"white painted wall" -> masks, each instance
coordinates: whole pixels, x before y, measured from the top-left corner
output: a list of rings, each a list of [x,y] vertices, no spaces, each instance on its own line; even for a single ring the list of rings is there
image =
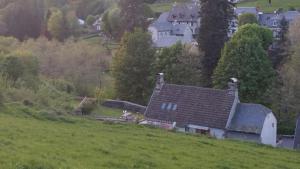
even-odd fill
[[[211,128],[210,130],[210,134],[211,136],[216,138],[219,139],[224,139],[225,137],[225,131],[224,130]]]
[[[184,32],[183,42],[186,43],[191,43],[193,39],[193,33],[190,27],[186,27],[186,30]]]
[[[277,132],[277,121],[273,113],[271,113],[267,115],[264,123],[261,135],[261,143],[264,144],[271,145],[275,147],[276,146]]]
[[[189,132],[192,133],[196,133],[196,129],[207,130],[209,130],[209,135],[218,139],[224,139],[225,137],[225,131],[221,129],[211,128],[201,126],[193,125],[188,125],[189,129]],[[177,128],[177,131],[182,132],[186,132],[185,129],[186,128]]]
[[[149,27],[148,30],[151,34],[152,38],[153,43],[154,42],[157,41],[159,37],[158,36],[158,32],[156,28],[154,27]]]

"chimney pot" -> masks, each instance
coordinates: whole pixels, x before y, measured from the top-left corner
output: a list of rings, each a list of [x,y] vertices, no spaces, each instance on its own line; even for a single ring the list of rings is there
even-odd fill
[[[156,90],[159,90],[157,91],[161,90],[165,82],[164,81],[164,73],[158,73],[156,81]]]
[[[228,84],[229,90],[233,92],[237,91],[238,87],[238,79],[236,78],[230,78],[230,82]]]

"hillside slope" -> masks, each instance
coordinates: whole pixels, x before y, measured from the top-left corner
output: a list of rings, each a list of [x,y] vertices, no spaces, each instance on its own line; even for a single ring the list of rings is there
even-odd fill
[[[238,6],[253,7],[259,7],[262,11],[267,12],[272,12],[280,8],[287,10],[292,7],[296,9],[300,9],[300,1],[298,0],[272,0],[272,4],[271,7],[268,3],[268,0],[246,0],[246,1],[239,4]]]
[[[277,149],[254,144],[233,141],[209,139],[205,137],[193,136],[140,126],[130,125],[122,125],[110,124],[84,119],[69,117],[54,118],[49,116],[40,116],[30,113],[31,109],[13,106],[15,108],[0,108],[0,168],[28,168],[32,169],[39,168],[74,168],[83,169],[114,168],[118,169],[135,168],[175,169],[184,168],[206,169],[211,168],[270,168],[274,169],[288,168],[295,169],[300,166],[300,153],[292,151]]]

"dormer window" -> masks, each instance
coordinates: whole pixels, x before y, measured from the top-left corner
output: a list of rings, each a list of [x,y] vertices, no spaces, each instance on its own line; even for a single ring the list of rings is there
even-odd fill
[[[166,103],[163,103],[161,106],[161,110],[165,110],[166,106]]]
[[[172,103],[169,103],[167,109],[169,112],[172,108]]]

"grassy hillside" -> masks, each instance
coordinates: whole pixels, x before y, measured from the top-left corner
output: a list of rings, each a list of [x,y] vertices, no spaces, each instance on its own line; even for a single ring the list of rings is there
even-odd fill
[[[267,12],[272,12],[277,9],[280,8],[287,10],[291,7],[298,9],[300,8],[300,0],[272,0],[272,6],[269,6],[268,4],[268,0],[245,0],[245,1],[238,4],[238,6],[249,7],[260,7],[261,10]],[[151,8],[156,12],[162,12],[169,11],[171,8],[174,2],[173,1],[169,3],[156,3],[151,5]],[[188,0],[180,0],[176,2],[183,2],[188,1]]]
[[[272,0],[272,6],[269,6],[268,1],[269,0],[246,0],[246,1],[239,4],[239,6],[249,6],[258,7],[262,10],[266,12],[272,12],[277,9],[281,8],[285,8],[283,9],[287,10],[291,7],[298,9],[300,8],[300,1],[298,0]]]
[[[0,168],[11,169],[20,168],[41,169],[64,168],[89,169],[108,168],[125,169],[141,168],[166,169],[185,169],[218,168],[222,169],[247,168],[262,168],[279,169],[286,168],[295,169],[300,167],[300,153],[286,150],[276,149],[259,145],[226,140],[224,141],[202,137],[169,132],[163,130],[131,125],[110,124],[90,120],[71,117],[54,117],[47,115],[39,114],[34,110],[17,105],[7,108],[0,108]]]
[[[150,6],[153,11],[156,12],[160,13],[161,12],[169,11],[172,7],[172,6],[174,3],[175,2],[179,3],[184,2],[189,2],[192,0],[171,0],[171,2],[157,3],[151,4]]]

